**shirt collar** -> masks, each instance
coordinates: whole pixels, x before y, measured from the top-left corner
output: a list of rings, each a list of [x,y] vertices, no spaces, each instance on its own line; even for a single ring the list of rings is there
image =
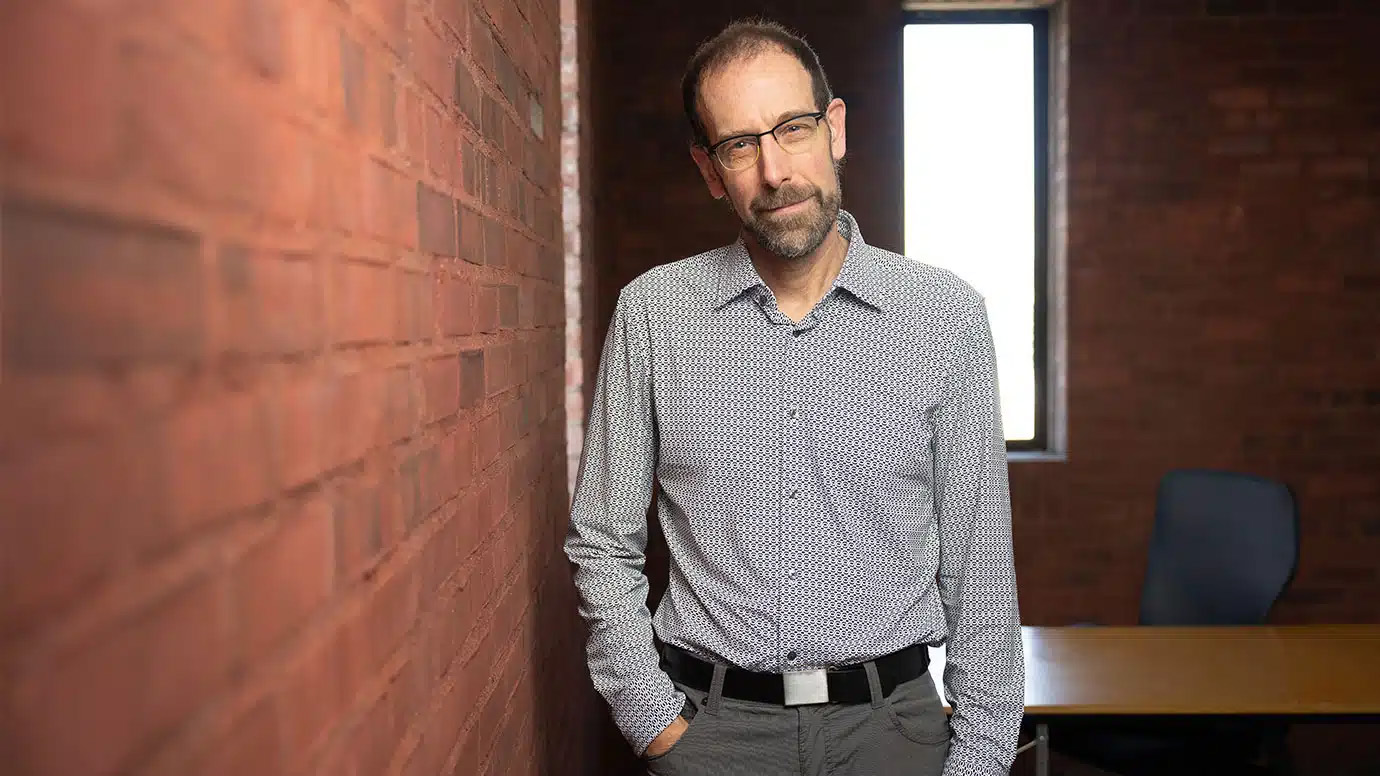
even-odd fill
[[[838,227],[848,246],[844,262],[834,284],[835,288],[842,288],[863,302],[879,310],[885,310],[889,299],[881,269],[871,247],[866,244],[855,219],[850,213],[841,209],[838,216]],[[718,310],[750,289],[767,287],[752,263],[742,236],[727,249],[727,256],[720,263],[716,293],[714,297],[714,309]]]

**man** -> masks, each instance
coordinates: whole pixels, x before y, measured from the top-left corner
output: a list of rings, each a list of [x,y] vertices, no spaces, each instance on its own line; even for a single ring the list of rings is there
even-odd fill
[[[852,215],[840,210],[839,165],[846,152],[845,104],[835,99],[812,48],[774,23],[734,23],[695,52],[684,78],[683,97],[694,138],[691,154],[713,197],[726,200],[744,227],[735,244],[655,268],[622,289],[604,347],[566,543],[590,636],[587,650],[592,678],[628,741],[654,774],[965,775],[1008,773],[1021,720],[1024,677],[1010,535],[1009,497],[991,337],[982,298],[952,273],[867,245]],[[657,510],[670,552],[670,586],[652,617],[643,566],[654,474]],[[948,720],[927,668],[927,645],[948,643],[944,684],[954,715]]]

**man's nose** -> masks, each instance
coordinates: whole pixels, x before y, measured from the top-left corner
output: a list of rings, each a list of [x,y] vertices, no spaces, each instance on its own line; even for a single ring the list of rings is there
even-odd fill
[[[761,139],[759,147],[759,162],[764,182],[772,188],[779,188],[784,182],[790,178],[791,170],[789,159],[790,155],[780,146],[774,135],[768,135]]]

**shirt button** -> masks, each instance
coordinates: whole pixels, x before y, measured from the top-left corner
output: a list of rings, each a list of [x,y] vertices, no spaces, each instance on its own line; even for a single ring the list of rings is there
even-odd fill
[[[798,654],[795,650],[791,650],[791,651],[787,653],[786,657],[788,661],[794,661],[798,658]]]
[[[789,498],[792,500],[798,500],[799,496],[799,492],[798,489],[792,489],[789,493]]]
[[[788,417],[791,419],[796,419],[800,411],[795,407],[791,407],[788,411]]]

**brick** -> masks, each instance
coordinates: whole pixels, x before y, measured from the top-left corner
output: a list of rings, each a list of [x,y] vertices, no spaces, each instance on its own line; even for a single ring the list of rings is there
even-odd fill
[[[335,525],[330,503],[323,497],[315,496],[303,503],[290,506],[269,535],[248,550],[232,572],[232,591],[235,599],[239,638],[245,659],[255,663],[296,630],[328,600],[334,587],[335,553],[334,545]]]
[[[199,241],[192,235],[169,227],[135,223],[59,207],[10,200],[0,204],[5,226],[0,235],[0,274],[7,304],[3,306],[3,363],[5,370],[89,369],[102,365],[135,361],[186,363],[198,357],[204,344],[202,266]]]
[[[396,755],[405,730],[405,718],[401,712],[396,684],[392,684],[374,703],[365,714],[352,739],[352,759],[355,766],[355,773],[364,774],[385,773],[388,765]]]
[[[460,368],[454,355],[430,360],[426,363],[424,377],[427,410],[425,416],[426,423],[432,423],[455,414],[460,407]]]
[[[320,224],[320,213],[316,208],[314,189],[322,172],[315,167],[316,156],[307,145],[313,140],[303,128],[288,122],[264,122],[262,151],[265,165],[279,174],[265,175],[260,178],[255,200],[264,215],[281,224],[287,224],[297,227],[305,223]]]
[[[425,108],[419,95],[413,89],[403,89],[402,94],[402,107],[403,129],[402,136],[405,142],[404,150],[413,162],[420,164],[424,162],[425,155],[423,119]]]
[[[1266,89],[1257,87],[1236,87],[1216,90],[1211,95],[1211,102],[1218,107],[1233,110],[1254,110],[1263,109],[1269,106],[1269,93]]]
[[[332,468],[357,461],[377,446],[388,441],[388,374],[379,370],[370,370],[343,375],[333,383],[329,399],[326,462]]]
[[[438,0],[435,6],[438,19],[445,24],[448,29],[448,36],[453,36],[456,40],[465,41],[467,36],[468,8],[468,3],[463,0]]]
[[[285,31],[285,63],[290,83],[311,109],[321,112],[337,104],[340,73],[339,36],[321,16],[317,8],[296,3],[286,3],[283,7]],[[177,3],[178,7],[186,7],[186,3]]]
[[[261,118],[244,86],[209,66],[203,58],[173,51],[169,45],[143,41],[128,46],[127,55],[132,79],[138,86],[140,97],[132,103],[127,150],[129,162],[140,177],[164,187],[169,193],[197,204],[231,206],[243,209],[260,207],[259,197],[270,174],[265,167],[266,155],[262,133],[256,130]]]
[[[274,396],[269,409],[274,456],[273,460],[278,470],[278,481],[283,487],[294,488],[314,480],[330,467],[330,410],[335,388],[327,377],[307,377],[285,385]]]
[[[1207,14],[1211,16],[1241,16],[1266,14],[1269,10],[1269,0],[1207,0],[1206,5]]]
[[[478,12],[472,14],[470,28],[470,47],[471,55],[480,71],[493,74],[494,51],[495,47],[492,30],[487,22]]]
[[[501,108],[495,99],[486,94],[482,98],[482,134],[501,151],[504,149],[503,121],[505,117]]]
[[[422,460],[419,454],[413,453],[404,456],[398,463],[397,482],[399,494],[400,514],[405,530],[409,533],[415,529],[424,515],[423,508],[423,475]]]
[[[479,190],[479,183],[482,177],[482,158],[471,141],[461,138],[460,143],[460,150],[463,184],[465,193],[472,198],[478,196]]]
[[[493,333],[498,331],[500,326],[498,290],[496,286],[486,285],[478,288],[476,298],[476,330],[486,333]]]
[[[1316,177],[1324,179],[1345,179],[1364,180],[1370,177],[1370,165],[1367,159],[1360,157],[1336,157],[1328,159],[1322,159],[1313,163],[1310,168],[1311,173]]]
[[[404,272],[399,274],[397,311],[399,329],[405,341],[417,341],[430,338],[435,333],[435,311],[432,275],[413,272]]]
[[[398,146],[399,136],[397,116],[398,110],[398,94],[395,75],[390,72],[386,72],[376,81],[380,84],[379,95],[379,123],[381,138],[384,146],[390,148]]]
[[[282,738],[289,763],[298,762],[348,709],[351,701],[366,676],[355,663],[350,651],[348,624],[319,640],[288,668],[287,675],[274,701],[281,722]]]
[[[1270,139],[1264,135],[1240,135],[1220,138],[1212,143],[1211,152],[1216,155],[1241,157],[1248,156],[1259,156],[1268,153],[1270,149]]]
[[[487,469],[498,457],[504,448],[501,425],[502,417],[500,411],[494,411],[477,422],[475,430],[477,466],[481,471]]]
[[[472,284],[452,276],[446,276],[441,285],[441,332],[447,336],[458,336],[470,334],[474,331],[474,297]]]
[[[1204,7],[1203,0],[1139,0],[1136,7],[1136,13],[1141,16],[1169,16],[1192,17],[1201,15]]]
[[[130,757],[157,740],[229,681],[233,639],[221,581],[213,577],[200,577],[187,582],[95,637],[89,638],[69,652],[37,662],[14,678],[10,695],[13,741],[18,745],[17,758],[35,773],[115,773]],[[80,746],[73,745],[72,731],[82,731]]]
[[[508,251],[505,239],[506,230],[503,224],[495,219],[484,219],[484,264],[495,267],[505,267],[509,266],[507,259]]]
[[[417,182],[418,243],[424,253],[453,257],[457,256],[457,242],[455,201],[449,197],[423,183]]]
[[[516,327],[518,323],[518,290],[516,286],[508,285],[498,287],[498,301],[500,325],[506,328]]]
[[[353,669],[365,676],[375,676],[393,655],[416,620],[418,609],[418,592],[415,569],[410,566],[396,569],[387,577],[365,591],[362,611],[350,624],[347,636]]]
[[[282,0],[243,0],[238,4],[239,20],[239,43],[246,62],[260,75],[275,80],[283,75],[286,58],[284,34],[285,21]]]
[[[506,390],[516,384],[520,375],[517,345],[510,343],[488,347],[485,352],[486,377],[485,390],[486,395],[491,396]]]
[[[299,255],[289,256],[266,254],[235,243],[221,245],[216,254],[218,291],[221,299],[220,314],[209,326],[210,351],[214,353],[226,352],[256,355],[263,354],[284,355],[304,352],[321,347],[324,325],[316,259]]]
[[[363,577],[371,570],[385,547],[385,532],[389,524],[389,517],[385,512],[387,502],[381,491],[382,481],[378,475],[368,474],[344,482],[332,493],[332,512],[334,519],[336,558],[336,574],[344,586],[350,584],[351,580]]]
[[[364,71],[364,48],[343,29],[339,35],[339,45],[341,52],[341,109],[349,123],[356,128],[364,125],[364,103],[368,86]]]
[[[119,41],[96,10],[68,4],[44,3],[6,3],[0,10],[0,30],[4,30],[4,45],[0,45],[0,105],[0,136],[4,137],[6,161],[51,171],[96,177],[110,176],[122,159],[121,115],[128,76],[120,56]]]
[[[485,393],[485,352],[481,350],[473,350],[460,354],[460,369],[461,373],[460,390],[460,407],[465,408],[472,407],[484,399]]]
[[[496,78],[501,92],[511,105],[517,106],[521,105],[521,97],[523,93],[523,87],[521,79],[510,57],[502,48],[495,48],[495,60]]]
[[[483,217],[470,207],[460,206],[458,227],[460,240],[459,251],[460,258],[472,264],[483,265],[483,254],[482,241],[483,237],[482,226]]]
[[[281,771],[284,753],[278,722],[270,702],[266,700],[260,702],[242,716],[225,735],[216,739],[190,762],[169,770],[166,775],[194,773],[204,776],[240,776],[247,773],[268,773]]]
[[[43,609],[67,600],[118,562],[153,544],[167,533],[160,437],[145,431],[128,432],[28,448],[23,456],[0,463],[0,515],[41,515],[44,519],[12,519],[0,521],[0,556],[6,594],[0,601],[0,623],[26,622]]]
[[[457,107],[469,122],[471,126],[477,130],[481,128],[480,97],[480,92],[475,82],[473,75],[463,59],[456,58],[454,69],[454,88],[453,98]]]
[[[408,199],[408,184],[401,175],[388,164],[378,159],[366,158],[362,160],[363,168],[362,193],[362,227],[365,234],[387,243],[404,244],[408,241],[411,231],[410,224],[406,222],[405,205]]]
[[[330,329],[332,340],[338,344],[374,343],[392,341],[398,334],[396,309],[397,299],[395,284],[399,281],[390,267],[348,259],[335,259],[330,261],[331,283],[331,314]]]
[[[262,396],[254,393],[237,392],[196,403],[172,416],[161,429],[162,466],[167,478],[168,515],[181,533],[227,513],[267,502],[276,492],[273,469],[270,464],[270,441],[268,412]]]
[[[384,441],[390,443],[413,434],[420,423],[421,403],[420,388],[410,368],[404,366],[391,369],[386,376],[387,414]]]
[[[363,167],[366,157],[354,150],[344,151],[322,147],[319,163],[325,179],[322,204],[324,224],[333,230],[353,235],[362,232],[363,184]]]
[[[394,54],[405,54],[407,22],[406,10],[407,0],[362,0],[357,5],[359,14],[380,36],[384,44],[392,50]]]
[[[454,81],[454,55],[456,47],[448,33],[438,30],[431,22],[420,17],[416,17],[417,22],[413,37],[414,62],[420,83],[443,103],[448,101],[453,91]]]
[[[495,207],[499,205],[499,176],[501,172],[506,174],[506,167],[500,168],[495,160],[486,157],[482,160],[483,168],[482,178],[483,182],[482,200],[485,205]]]
[[[427,106],[425,113],[427,144],[427,158],[428,166],[436,178],[449,184],[459,185],[459,177],[455,168],[458,162],[457,131],[452,121],[433,108]]]

